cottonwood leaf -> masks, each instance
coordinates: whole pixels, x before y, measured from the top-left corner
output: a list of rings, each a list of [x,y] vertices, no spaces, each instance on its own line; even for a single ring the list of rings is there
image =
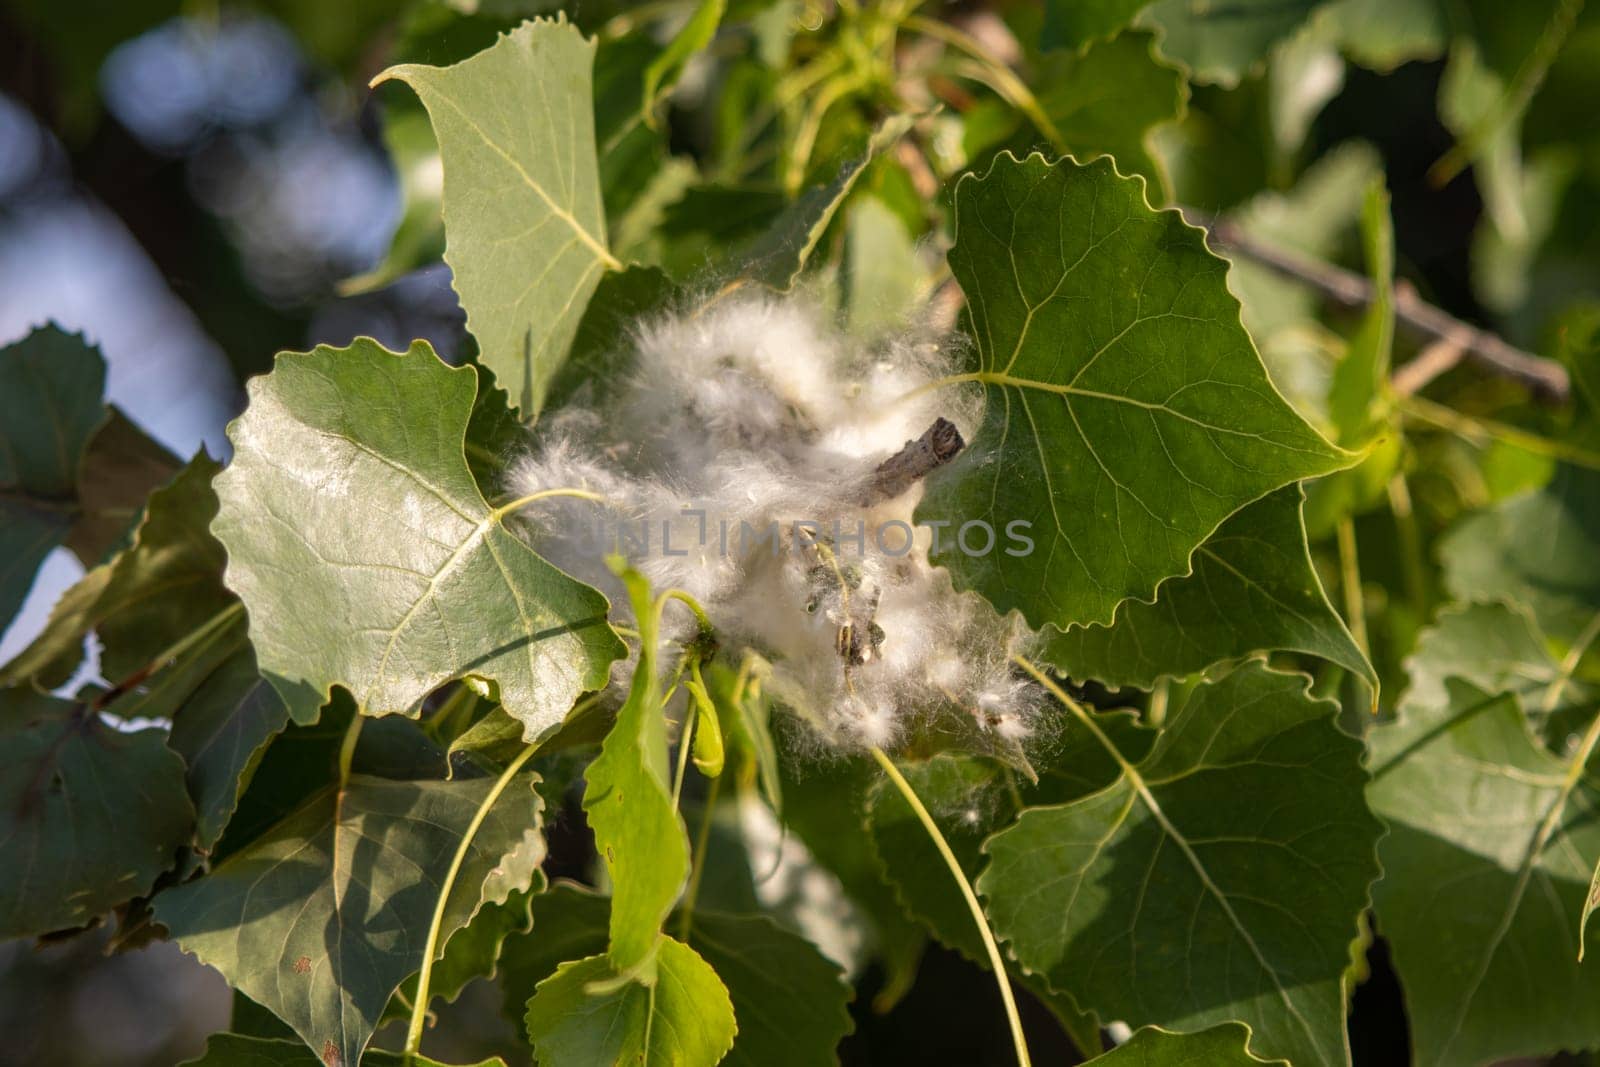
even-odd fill
[[[967,114],[964,128],[969,157],[976,157],[1004,144],[1025,153],[1041,135],[1081,162],[1109,153],[1122,173],[1142,175],[1151,186],[1153,200],[1164,200],[1165,172],[1152,156],[1149,143],[1154,128],[1182,116],[1188,92],[1182,72],[1161,60],[1153,51],[1153,38],[1149,33],[1131,32],[1090,46],[1080,55],[1048,53],[1033,59],[1034,73],[1030,82],[1049,127],[1040,126],[1036,133],[1023,114],[1004,100],[986,100]]]
[[[506,710],[523,723],[530,741],[556,726],[581,692],[606,685],[608,663],[625,649],[605,622],[606,598],[545,562],[502,524],[503,514],[487,505],[464,459],[463,444],[477,389],[472,368],[449,368],[421,341],[399,356],[365,338],[347,348],[279,355],[275,371],[249,383],[250,406],[230,427],[235,460],[214,482],[222,507],[212,529],[228,550],[227,582],[249,609],[250,633],[262,671],[291,705],[325,704],[333,685],[346,687],[366,714],[416,714],[424,697],[445,682],[471,674],[495,681]]]
[[[196,810],[195,843],[202,851],[209,851],[220,838],[249,783],[252,768],[263,749],[291,721],[291,710],[258,669],[253,651],[247,645],[206,677],[174,714],[168,745],[182,757],[187,768],[185,780]]]
[[[1446,534],[1439,547],[1445,588],[1455,600],[1508,599],[1529,608],[1544,633],[1570,642],[1583,632],[1600,608],[1600,568],[1594,565],[1600,554],[1600,474],[1563,464],[1546,487],[1514,496],[1471,515]]]
[[[446,874],[469,826],[496,782],[492,778],[462,781],[397,781],[356,774],[343,786],[326,786],[254,842],[227,857],[205,877],[164,891],[155,901],[155,915],[181,947],[224,974],[230,984],[286,1022],[331,1067],[357,1064],[394,989],[420,966],[427,933]],[[466,924],[484,903],[503,902],[512,891],[529,889],[544,853],[539,799],[526,777],[513,781],[485,817],[469,845],[448,898],[441,931],[445,938]]]
[[[457,64],[441,68],[411,63],[391,68],[376,80],[396,79],[412,87],[430,113],[444,166],[443,214],[446,232],[445,256],[483,362],[492,369],[525,419],[539,412],[549,380],[566,355],[586,305],[604,271],[621,267],[608,249],[598,167],[592,94],[594,43],[560,17],[530,21],[500,37],[493,46]]]
[[[25,598],[39,566],[54,548],[66,543],[86,566],[93,566],[121,538],[150,488],[164,480],[176,465],[168,453],[102,401],[106,365],[99,352],[78,335],[68,333],[51,324],[0,350],[0,632],[7,626]]]
[[[983,383],[988,401],[977,437],[955,462],[931,476],[916,519],[961,525],[982,520],[998,532],[1024,521],[1036,546],[1021,560],[998,550],[984,556],[960,551],[953,536],[931,558],[950,569],[959,587],[976,589],[1002,611],[1019,609],[1033,626],[1109,622],[1117,604],[1131,596],[1148,600],[1163,579],[1189,571],[1191,553],[1235,510],[1290,482],[1337,469],[1350,460],[1327,443],[1275,391],[1238,317],[1238,305],[1225,286],[1226,263],[1205,250],[1202,232],[1146,204],[1141,181],[1119,177],[1110,161],[1049,163],[1038,154],[1021,161],[1004,152],[983,177],[965,176],[956,188],[957,237],[948,260],[968,299],[975,342],[969,370],[956,380]]]
[[[1302,26],[1323,0],[1230,0],[1226,5],[1198,3],[1193,0],[1155,0],[1137,20],[1140,25],[1159,27],[1161,52],[1187,65],[1195,81],[1213,83],[1232,88],[1245,73],[1264,61],[1272,47]]]
[[[1335,727],[1333,705],[1307,696],[1306,679],[1251,663],[1197,687],[1170,715],[1152,750],[1136,765],[1129,761],[1113,785],[1071,803],[1025,809],[1014,826],[989,839],[990,866],[978,881],[996,933],[1010,942],[1018,962],[1102,1017],[1187,1028],[1240,1019],[1252,1028],[1251,1051],[1308,1065],[1348,1061],[1344,1014],[1349,948],[1378,868],[1373,849],[1382,827],[1366,808],[1360,744]]]
[[[755,282],[779,291],[788,291],[797,279],[840,208],[869,164],[910,130],[913,120],[908,116],[896,116],[883,122],[872,134],[862,154],[844,163],[830,183],[811,188],[787,206],[765,230],[736,255],[733,276],[736,281]]]
[[[40,635],[0,672],[0,684],[16,684],[27,680],[49,689],[63,684],[81,660],[83,639],[93,629],[101,639],[101,671],[107,678],[123,678],[146,666],[167,646],[206,625],[237,602],[221,581],[227,554],[208,529],[219,507],[210,481],[222,467],[201,451],[170,484],[153,493],[128,547],[111,560],[94,568],[60,597]]]
[[[834,1061],[834,1048],[852,1026],[846,1007],[850,992],[837,965],[822,956],[811,943],[761,914],[739,915],[696,909],[687,943],[714,970],[727,989],[738,1027],[732,1048],[720,1062],[726,1067],[801,1067]],[[572,884],[559,884],[534,902],[535,933],[508,942],[503,981],[507,1006],[520,1016],[535,987],[551,975],[563,961],[603,952],[607,935],[607,899]]]
[[[1124,601],[1111,624],[1047,630],[1041,658],[1077,680],[1095,679],[1111,686],[1152,687],[1160,678],[1193,674],[1221,661],[1277,650],[1301,652],[1333,662],[1364,678],[1375,693],[1378,682],[1375,672],[1328,601],[1309,555],[1300,511],[1302,493],[1291,485],[1239,510],[1194,552],[1191,574],[1166,580],[1158,589],[1154,603]]]
[[[113,908],[147,892],[160,874],[172,867],[194,824],[194,810],[184,790],[184,764],[165,744],[162,729],[116,730],[103,723],[93,707],[22,689],[0,690],[0,866],[7,874],[0,886],[0,939],[37,935],[86,924]]]
[[[1080,50],[1094,40],[1115,37],[1151,0],[1046,0],[1039,44],[1041,49],[1067,48]]]
[[[648,124],[658,125],[657,109],[676,83],[691,59],[709,45],[715,36],[727,6],[727,0],[699,0],[693,11],[664,49],[644,68],[641,112]]]
[[[1471,1065],[1600,1045],[1600,1022],[1592,1008],[1600,994],[1600,970],[1578,961],[1583,937],[1579,920],[1589,889],[1592,858],[1600,854],[1600,792],[1571,760],[1555,758],[1536,744],[1514,693],[1492,693],[1452,678],[1441,702],[1432,684],[1403,703],[1398,721],[1371,732],[1371,805],[1391,826],[1378,852],[1385,872],[1373,893],[1379,924],[1405,991],[1414,1063],[1421,1065]]]
[[[1105,749],[1080,723],[1064,722],[1049,763],[1038,768],[1039,782],[1029,783],[994,761],[944,753],[922,762],[901,764],[901,771],[936,822],[969,880],[975,880],[985,866],[984,841],[1012,824],[1024,807],[1067,802],[1104,788],[1116,780],[1121,771]],[[906,911],[928,927],[938,940],[980,965],[988,966],[987,954],[966,903],[944,861],[916,815],[899,791],[880,778],[869,791],[864,819],[882,873]],[[1126,758],[1135,759],[1147,752],[1154,735],[1128,714],[1102,715],[1100,725]]]
[[[689,841],[671,794],[663,705],[657,668],[657,616],[645,579],[627,569],[619,574],[628,592],[639,633],[639,655],[629,693],[595,761],[588,767],[583,805],[612,886],[609,957],[617,972],[651,979],[661,925],[684,886],[689,867]]]
[[[1087,1062],[1104,1067],[1249,1067],[1267,1062],[1251,1055],[1246,1047],[1252,1031],[1240,1023],[1227,1023],[1194,1033],[1176,1033],[1155,1027],[1142,1027],[1120,1046]]]
[[[1537,710],[1555,684],[1563,680],[1561,666],[1550,653],[1547,642],[1527,610],[1501,601],[1451,605],[1439,612],[1432,626],[1420,633],[1413,653],[1405,662],[1408,684],[1403,703],[1436,708],[1449,702],[1448,681],[1456,678],[1489,693],[1513,693],[1531,710]],[[1582,689],[1577,683],[1565,681],[1565,688]]]
[[[691,947],[663,936],[656,958],[657,978],[649,987],[630,980],[617,987],[610,955],[603,954],[561,965],[552,976],[541,983],[529,1004],[525,1024],[539,1062],[550,1064],[717,1064],[734,1043],[736,1028],[733,1006],[715,971]],[[598,982],[612,985],[606,992],[589,992]]]
[[[233,1033],[217,1033],[208,1038],[205,1050],[200,1057],[186,1061],[179,1067],[326,1067],[325,1062],[311,1049],[297,1041],[250,1036]],[[407,1057],[400,1053],[373,1050],[362,1059],[362,1067],[447,1067],[438,1061],[422,1055]],[[470,1067],[504,1067],[504,1061],[498,1057],[478,1062]]]

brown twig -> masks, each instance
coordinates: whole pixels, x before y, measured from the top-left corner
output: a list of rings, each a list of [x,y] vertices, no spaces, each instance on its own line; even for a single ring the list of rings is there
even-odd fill
[[[867,507],[897,497],[934,470],[950,462],[966,445],[958,428],[947,419],[940,417],[919,438],[908,442],[901,450],[880,464],[862,487],[858,495],[858,504]]]
[[[1428,345],[1412,359],[1395,370],[1391,377],[1391,385],[1396,393],[1403,396],[1414,395],[1432,381],[1455,367],[1465,355],[1465,351],[1452,340],[1437,340]]]
[[[1394,300],[1396,321],[1416,334],[1447,343],[1461,350],[1468,358],[1497,373],[1525,384],[1537,397],[1550,402],[1564,402],[1570,393],[1570,378],[1559,362],[1539,357],[1515,347],[1494,334],[1463,321],[1424,301],[1411,285],[1396,284]],[[1373,300],[1370,281],[1358,274],[1257,239],[1233,223],[1191,208],[1182,208],[1186,221],[1207,230],[1210,242],[1221,251],[1233,252],[1305,284],[1337,303],[1350,307],[1364,307]]]

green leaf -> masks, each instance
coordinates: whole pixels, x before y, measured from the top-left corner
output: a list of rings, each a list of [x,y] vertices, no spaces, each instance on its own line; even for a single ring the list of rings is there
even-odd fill
[[[841,166],[833,181],[810,189],[785,208],[774,222],[736,256],[735,280],[755,282],[779,291],[786,291],[792,287],[838,211],[869,164],[908,132],[913,121],[907,116],[897,116],[885,121],[874,131],[864,152]]]
[[[1188,92],[1182,73],[1155,55],[1152,35],[1135,31],[1092,45],[1082,55],[1044,54],[1033,61],[1035,72],[1030,82],[1051,128],[1032,132],[1021,113],[1002,100],[986,100],[966,115],[965,131],[969,157],[979,157],[1004,143],[1025,154],[1040,134],[1082,163],[1104,154],[1113,156],[1121,173],[1141,175],[1150,184],[1152,201],[1164,201],[1166,184],[1163,170],[1151,155],[1149,142],[1153,128],[1182,116]]]
[[[1489,692],[1451,678],[1442,701],[1433,683],[1413,693],[1402,705],[1399,721],[1372,731],[1371,805],[1391,826],[1378,852],[1385,872],[1373,894],[1379,922],[1403,986],[1416,1065],[1476,1064],[1600,1045],[1600,1025],[1592,1008],[1600,994],[1600,969],[1580,963],[1580,917],[1589,887],[1591,859],[1600,854],[1600,791],[1571,759],[1556,759],[1535,743],[1515,694]]]
[[[186,784],[196,809],[195,842],[201,850],[209,851],[221,837],[249,781],[251,771],[264,748],[291,720],[291,711],[267,680],[260,675],[253,651],[246,647],[218,667],[173,714],[169,744],[187,764]]]
[[[736,1029],[734,1009],[716,971],[688,946],[669,938],[662,938],[656,957],[657,980],[649,987],[630,980],[618,985],[609,954],[560,965],[554,975],[540,984],[527,1009],[526,1026],[539,1061],[550,1065],[647,1064],[716,1064],[733,1045]],[[606,992],[590,992],[597,983],[605,983]]]
[[[1322,7],[1317,16],[1320,23],[1328,28],[1346,54],[1358,64],[1387,73],[1409,61],[1438,59],[1444,52],[1449,34],[1449,13],[1441,0],[1334,0]]]
[[[595,142],[592,91],[593,44],[562,17],[528,22],[498,39],[493,47],[444,69],[411,63],[392,68],[378,78],[402,80],[418,93],[433,122],[444,166],[443,210],[447,240],[445,256],[483,362],[492,369],[525,419],[538,414],[551,376],[566,356],[586,304],[604,271],[621,267],[608,249]]]
[[[199,629],[237,601],[221,582],[226,554],[208,528],[219,507],[210,483],[220,466],[201,451],[172,483],[153,493],[128,548],[93,570],[61,596],[41,634],[0,672],[0,684],[17,684],[26,680],[51,689],[64,683],[81,660],[83,639],[93,629],[102,642],[101,672],[110,679],[123,678],[145,667],[172,642]],[[156,713],[170,714],[170,707]]]
[[[1151,0],[1045,0],[1044,17],[1039,44],[1042,49],[1065,48],[1079,50],[1092,41],[1115,37]]]
[[[0,868],[8,873],[0,885],[0,940],[83,926],[109,910],[148,891],[160,875],[174,865],[179,847],[188,841],[195,814],[183,787],[184,763],[165,744],[162,730],[120,731],[103,724],[95,708],[20,689],[0,690]]]
[[[331,1067],[358,1063],[389,996],[418,967],[442,882],[467,829],[495,780],[399,782],[356,774],[345,787],[325,786],[262,836],[226,858],[205,877],[164,891],[155,901],[156,916],[182,948],[223,973],[229,983],[282,1019]],[[513,891],[529,889],[545,850],[539,823],[541,805],[527,778],[519,779],[490,810],[470,843],[448,901],[441,930],[446,937],[466,924],[485,903],[503,902]]]
[[[547,564],[502,525],[502,512],[489,509],[464,459],[463,444],[477,388],[472,368],[448,368],[421,341],[400,356],[362,338],[348,348],[279,355],[275,372],[250,382],[250,407],[229,427],[236,458],[214,482],[222,507],[212,528],[229,552],[227,580],[249,609],[250,630],[262,671],[291,705],[324,704],[334,684],[348,688],[366,714],[416,713],[427,694],[449,680],[471,674],[494,680],[506,710],[523,723],[530,741],[556,726],[582,691],[601,688],[623,646],[605,623],[605,597]]]
[[[618,973],[650,979],[655,969],[655,957],[662,923],[685,885],[689,867],[689,840],[671,794],[663,703],[657,671],[657,616],[646,581],[633,570],[619,572],[628,592],[639,633],[639,655],[628,696],[602,746],[600,755],[588,768],[583,805],[612,886],[609,958]]]
[[[1238,1023],[1228,1023],[1193,1033],[1175,1033],[1154,1027],[1144,1027],[1115,1049],[1088,1062],[1106,1067],[1250,1067],[1266,1062],[1250,1054],[1246,1047],[1251,1035],[1250,1028]]]
[[[1068,720],[1055,740],[1049,763],[1039,768],[1039,782],[1028,783],[997,762],[944,753],[922,762],[900,764],[902,772],[934,819],[970,881],[979,877],[984,865],[983,843],[992,835],[1012,825],[1025,805],[1066,803],[1106,787],[1117,780],[1121,770],[1090,732],[1076,721]],[[916,815],[899,791],[880,777],[869,793],[864,819],[882,873],[906,911],[927,927],[939,940],[975,962],[987,967],[987,954],[967,906],[944,861]],[[1147,752],[1154,733],[1141,727],[1130,714],[1103,715],[1099,723],[1118,748],[1132,758]]]
[[[1600,555],[1600,474],[1563,464],[1546,487],[1509,498],[1487,509],[1470,514],[1442,539],[1439,550],[1445,588],[1455,600],[1508,599],[1530,609],[1544,633],[1569,641],[1581,634],[1600,608],[1600,569],[1594,562]]]
[[[205,1051],[200,1057],[186,1061],[179,1067],[328,1067],[310,1048],[296,1041],[247,1036],[233,1033],[218,1033],[208,1037]],[[366,1055],[361,1062],[366,1067],[447,1067],[438,1061],[419,1054],[408,1059],[399,1053],[374,1050]],[[497,1057],[476,1063],[470,1067],[505,1067],[504,1061]]]
[[[496,977],[507,938],[528,933],[533,922],[532,903],[544,890],[545,880],[542,872],[535,872],[531,891],[513,891],[504,903],[486,903],[470,921],[446,941],[443,953],[432,970],[429,990],[431,999],[454,1002],[469,983],[479,978],[490,979]],[[403,983],[384,1011],[384,1020],[408,1018],[415,1002],[418,976],[414,974]]]
[[[925,299],[931,283],[930,273],[921,260],[916,243],[900,218],[880,198],[863,194],[848,208],[845,225],[845,250],[842,301],[850,333],[866,337],[904,328]]]
[[[1364,806],[1360,744],[1335,726],[1333,705],[1307,697],[1306,679],[1250,663],[1192,690],[1138,766],[1128,760],[1113,785],[1071,804],[1025,809],[1014,826],[988,840],[991,864],[979,881],[996,933],[1009,940],[1018,961],[1101,1017],[1187,1028],[1238,1019],[1251,1026],[1253,1052],[1309,1065],[1348,1061],[1344,1015],[1349,948],[1378,870],[1373,848],[1382,828]]]
[[[1394,295],[1394,240],[1389,196],[1381,179],[1374,179],[1366,191],[1362,212],[1362,235],[1367,273],[1372,285],[1372,298],[1349,348],[1334,370],[1329,395],[1329,414],[1339,442],[1349,448],[1364,444],[1381,424],[1387,412],[1376,408],[1385,397],[1391,361],[1395,320]]]
[[[732,1048],[721,1061],[724,1067],[785,1067],[831,1062],[836,1044],[852,1028],[846,1005],[850,992],[837,966],[821,955],[809,942],[762,915],[736,915],[696,909],[688,944],[716,973],[727,989],[739,1027]],[[534,902],[535,933],[508,942],[504,983],[507,1004],[520,1014],[535,987],[549,977],[562,961],[603,952],[606,940],[607,906],[605,898],[570,884],[559,884]]]
[[[1049,630],[1041,658],[1072,678],[1149,689],[1161,678],[1196,673],[1216,663],[1267,651],[1295,651],[1324,658],[1362,676],[1375,691],[1378,683],[1375,672],[1328,601],[1311,560],[1300,513],[1302,491],[1291,485],[1239,510],[1194,552],[1192,574],[1169,579],[1158,588],[1155,602],[1124,601],[1112,624]]]
[[[644,70],[641,112],[649,124],[656,125],[656,110],[682,74],[689,61],[713,40],[726,8],[727,0],[700,0],[692,13],[665,48]]]
[[[1037,546],[1024,560],[998,551],[982,556],[956,551],[953,536],[932,558],[952,571],[958,586],[978,590],[1000,610],[1019,609],[1033,626],[1109,622],[1118,603],[1131,596],[1149,599],[1162,579],[1188,572],[1191,554],[1233,511],[1294,480],[1335,470],[1348,461],[1299,417],[1274,390],[1238,317],[1238,305],[1225,286],[1226,264],[1205,249],[1202,232],[1187,226],[1175,212],[1154,212],[1145,202],[1140,181],[1121,178],[1106,159],[1085,165],[1000,155],[986,176],[963,178],[956,188],[957,238],[949,262],[969,301],[976,344],[966,379],[984,384],[988,404],[978,436],[956,461],[930,477],[917,521],[988,522],[996,532],[1025,521]]]
[[[1427,708],[1444,706],[1449,700],[1447,682],[1456,678],[1489,693],[1513,693],[1527,705],[1536,709],[1563,674],[1528,611],[1506,603],[1456,604],[1441,611],[1431,626],[1420,634],[1414,651],[1405,663],[1409,683],[1403,702]]]
[[[37,570],[51,550],[64,541],[72,525],[79,470],[89,440],[105,416],[101,401],[106,367],[98,352],[80,338],[50,325],[0,350],[0,632],[10,621],[28,593]]]
[[[1271,48],[1299,28],[1323,0],[1231,0],[1226,4],[1197,3],[1193,0],[1157,0],[1138,19],[1139,24],[1158,27],[1161,33],[1160,49],[1164,54],[1187,65],[1195,81],[1216,83],[1226,87],[1235,86],[1243,75],[1265,60]]]

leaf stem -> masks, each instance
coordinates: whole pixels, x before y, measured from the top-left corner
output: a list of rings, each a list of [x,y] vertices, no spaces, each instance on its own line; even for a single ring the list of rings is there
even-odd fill
[[[1454,434],[1480,447],[1488,440],[1497,439],[1529,452],[1594,470],[1600,470],[1600,454],[1559,441],[1553,440],[1504,423],[1468,415],[1417,396],[1400,396],[1397,401],[1401,414]]]
[[[1025,1036],[1005,963],[976,894],[944,836],[910,784],[889,757],[879,747],[872,747],[869,751],[915,813],[944,860],[961,891],[983,941],[1007,1015],[1019,1067],[1031,1067]]]
[[[427,1013],[433,964],[440,947],[439,942],[449,897],[474,838],[495,803],[518,772],[538,750],[538,746],[528,746],[507,765],[478,808],[464,833],[442,883],[426,939],[404,1049],[404,1062],[409,1067],[419,1050]]]
[[[350,723],[346,729],[338,756],[338,791],[342,794],[348,784],[352,772],[353,762],[359,738],[365,719],[364,715],[358,708],[354,713]]]
[[[686,700],[679,742],[679,749],[671,797],[673,809],[678,809],[682,789],[686,776],[686,771],[696,717],[691,711],[692,702]]]
[[[552,488],[539,491],[513,500],[492,510],[490,516],[491,520],[497,522],[516,510],[543,499],[561,497],[568,497],[602,503],[606,502],[606,498],[598,493],[575,488]]]
[[[1348,514],[1339,519],[1336,529],[1341,578],[1341,590],[1344,600],[1348,626],[1361,653],[1370,661],[1371,656],[1362,591],[1357,544],[1353,521]]]
[[[692,931],[693,913],[702,879],[705,859],[708,851],[710,832],[722,777],[711,778],[705,801],[705,806],[697,833],[692,860],[691,873],[680,910],[679,939],[687,943]]]
[[[1561,662],[1558,676],[1547,689],[1541,710],[1548,715],[1556,709],[1568,683],[1570,682],[1586,653],[1600,635],[1600,613],[1596,613],[1575,641],[1571,648]]]

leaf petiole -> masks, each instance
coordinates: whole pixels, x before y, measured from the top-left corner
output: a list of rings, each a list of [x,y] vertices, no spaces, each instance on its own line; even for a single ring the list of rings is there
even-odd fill
[[[475,836],[491,809],[510,782],[540,747],[536,745],[527,747],[509,763],[479,806],[463,835],[442,883],[426,939],[404,1049],[404,1063],[409,1067],[418,1052],[427,1015],[432,971],[447,906],[454,884]]]
[[[982,938],[1006,1012],[1019,1067],[1031,1067],[1025,1036],[1005,963],[976,894],[944,836],[912,787],[892,761],[880,748],[874,746],[869,751],[919,819],[958,884]]]

